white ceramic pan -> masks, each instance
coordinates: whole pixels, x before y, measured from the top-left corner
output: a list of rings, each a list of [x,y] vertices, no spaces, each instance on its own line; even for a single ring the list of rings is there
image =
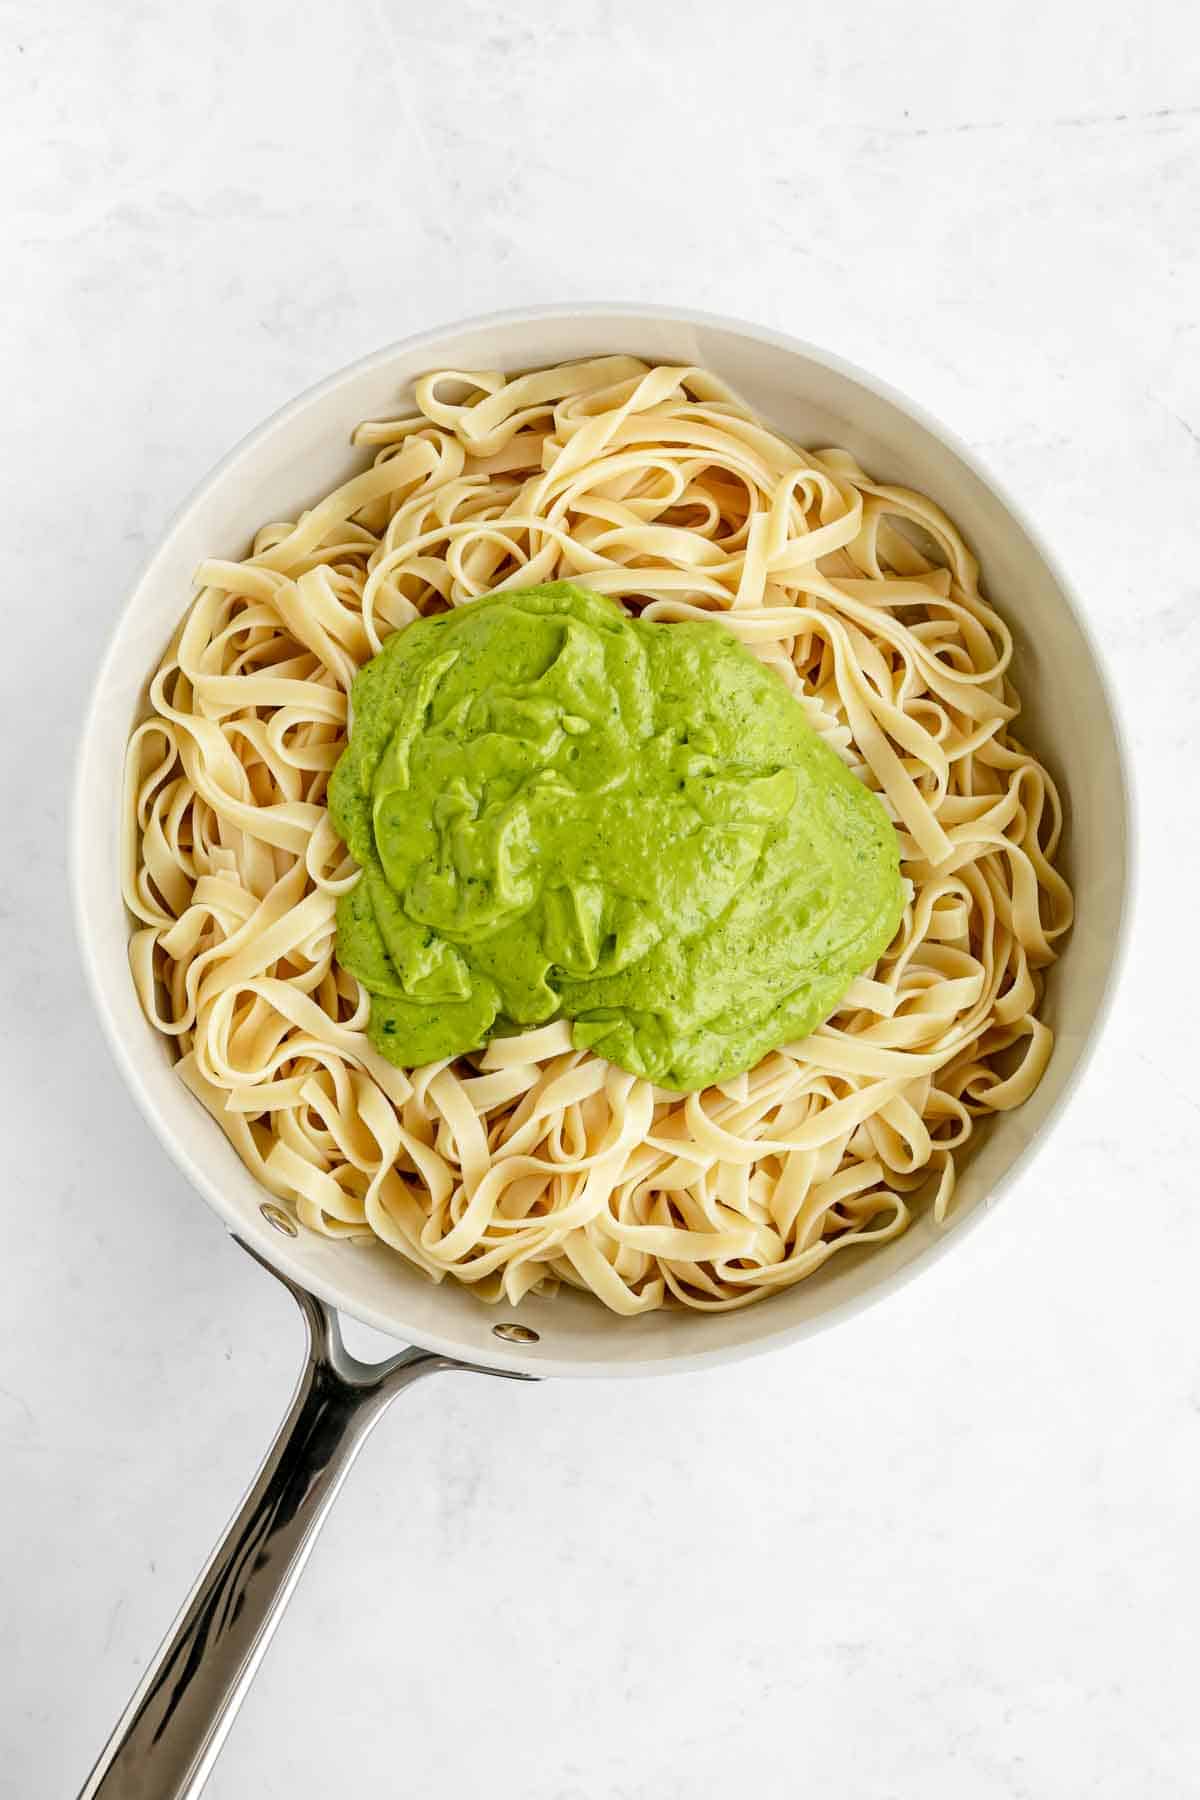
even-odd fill
[[[83,958],[111,1048],[152,1128],[232,1234],[292,1289],[310,1326],[308,1360],[289,1413],[255,1483],[82,1792],[109,1800],[167,1800],[198,1794],[353,1454],[392,1396],[421,1374],[457,1367],[516,1377],[660,1374],[695,1369],[796,1341],[880,1297],[971,1231],[1058,1115],[1101,1024],[1121,942],[1129,885],[1129,793],[1120,735],[1095,647],[1051,557],[962,445],[885,385],[813,346],[733,321],[660,309],[601,306],[498,315],[412,338],[352,366],[285,407],[223,460],[181,511],[123,611],[99,673],[81,747],[73,826],[74,894]],[[977,1134],[948,1229],[919,1218],[899,1240],[838,1256],[814,1277],[757,1307],[716,1316],[664,1313],[619,1320],[575,1293],[525,1301],[517,1323],[450,1282],[434,1288],[385,1249],[302,1234],[255,1183],[220,1132],[172,1072],[170,1048],[142,1017],[126,962],[129,923],[121,902],[118,817],[125,739],[144,709],[147,680],[188,602],[194,569],[205,556],[240,557],[263,519],[292,517],[362,465],[349,440],[357,421],[394,412],[414,377],[435,367],[520,369],[609,351],[712,368],[775,425],[808,445],[843,444],[877,477],[925,490],[951,514],[979,556],[988,591],[1015,630],[1015,676],[1027,707],[1022,731],[1050,766],[1067,800],[1064,867],[1078,897],[1078,922],[1049,984],[1045,1009],[1057,1041],[1047,1075],[1030,1101]],[[357,1364],[340,1345],[337,1309],[414,1346],[376,1369]]]

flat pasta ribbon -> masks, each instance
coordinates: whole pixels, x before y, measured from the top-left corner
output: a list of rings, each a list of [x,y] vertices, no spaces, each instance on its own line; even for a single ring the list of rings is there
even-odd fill
[[[297,519],[264,526],[245,561],[206,561],[196,595],[151,685],[151,710],[129,741],[121,855],[133,977],[148,1018],[178,1045],[180,1074],[259,1181],[313,1231],[378,1240],[435,1282],[452,1276],[490,1302],[578,1287],[623,1316],[670,1304],[719,1311],[751,1304],[811,1274],[840,1249],[897,1236],[920,1205],[944,1220],[952,1208],[957,1158],[983,1118],[1027,1099],[1043,1073],[1054,1041],[1039,1013],[1045,972],[1072,920],[1072,893],[1055,865],[1063,812],[1051,775],[1012,734],[1011,633],[980,591],[977,564],[951,520],[924,495],[872,480],[844,450],[804,451],[770,429],[710,373],[614,355],[510,377],[496,371],[434,371],[416,384],[416,412],[358,428],[372,464]],[[393,631],[486,593],[572,578],[654,619],[717,619],[784,679],[812,724],[883,801],[897,827],[911,896],[893,943],[820,1028],[728,1083],[683,1098],[575,1049],[564,1021],[493,1042],[479,1054],[405,1073],[378,1056],[367,1039],[368,995],[334,960],[334,905],[359,875],[327,818],[326,783],[345,741],[352,678]]]

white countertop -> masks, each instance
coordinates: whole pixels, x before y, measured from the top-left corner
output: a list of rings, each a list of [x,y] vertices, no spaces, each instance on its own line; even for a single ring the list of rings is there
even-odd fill
[[[5,847],[0,866],[5,1190],[0,1431],[3,1474],[1,1796],[49,1800],[73,1793],[256,1463],[294,1380],[301,1330],[288,1298],[238,1251],[152,1140],[106,1056],[73,957],[63,865],[65,783],[83,696],[114,612],[179,499],[229,444],[299,388],[384,341],[467,312],[552,299],[656,299],[744,315],[832,346],[914,395],[967,439],[1024,503],[1071,571],[1111,657],[1141,775],[1143,882],[1133,954],[1107,1037],[1075,1106],[1032,1172],[963,1251],[855,1323],[756,1364],[669,1382],[501,1388],[459,1376],[421,1386],[389,1416],[353,1474],[210,1783],[211,1800],[496,1794],[530,1800],[702,1800],[718,1795],[859,1800],[1187,1800],[1199,1789],[1200,1093],[1196,1044],[1200,716],[1200,18],[1191,0],[896,5],[635,7],[611,0],[304,7],[12,1],[4,13],[0,138],[9,242],[0,427],[6,441]]]

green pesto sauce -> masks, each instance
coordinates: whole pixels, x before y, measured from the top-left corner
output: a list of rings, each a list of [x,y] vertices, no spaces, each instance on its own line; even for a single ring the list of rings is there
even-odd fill
[[[854,977],[873,963],[895,933],[904,902],[897,837],[880,803],[815,733],[783,683],[716,622],[642,623],[606,599],[561,581],[522,592],[497,594],[398,631],[354,681],[352,736],[330,783],[331,817],[364,874],[338,904],[337,957],[371,992],[370,1038],[390,1061],[408,1068],[480,1047],[491,1037],[567,1016],[575,1043],[667,1088],[690,1091],[748,1069],[772,1048],[803,1036],[830,1014]]]

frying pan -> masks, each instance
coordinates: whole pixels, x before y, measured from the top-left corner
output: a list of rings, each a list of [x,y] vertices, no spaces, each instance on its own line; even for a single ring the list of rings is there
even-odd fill
[[[230,452],[182,508],[123,611],[98,674],[80,748],[72,832],[73,894],[84,965],[111,1049],[152,1129],[236,1239],[291,1290],[308,1324],[308,1351],[295,1396],[264,1465],[81,1792],[91,1800],[176,1800],[199,1793],[323,1521],[359,1447],[390,1401],[416,1380],[447,1369],[514,1378],[654,1375],[701,1368],[798,1341],[887,1293],[973,1230],[1059,1114],[1102,1023],[1124,933],[1130,878],[1130,795],[1120,731],[1096,648],[1047,550],[966,449],[908,400],[840,358],[778,333],[699,313],[600,304],[491,315],[409,339],[358,362],[292,402]],[[125,738],[146,707],[146,683],[185,607],[202,557],[241,557],[262,520],[292,517],[362,466],[349,437],[359,420],[394,413],[415,376],[437,367],[510,371],[613,351],[712,368],[776,426],[808,445],[842,444],[877,478],[921,488],[949,511],[980,558],[989,593],[1015,630],[1015,679],[1025,702],[1025,732],[1058,779],[1068,805],[1062,864],[1078,895],[1078,922],[1048,985],[1045,1010],[1057,1041],[1047,1074],[1032,1099],[973,1137],[948,1228],[919,1216],[902,1238],[832,1258],[815,1276],[759,1306],[716,1316],[664,1312],[617,1320],[584,1294],[527,1299],[515,1320],[450,1282],[434,1288],[381,1245],[333,1241],[301,1231],[253,1180],[219,1130],[174,1074],[170,1049],[141,1014],[126,961],[129,924],[121,902],[118,823]],[[376,1367],[349,1356],[337,1328],[340,1310],[410,1346]]]

